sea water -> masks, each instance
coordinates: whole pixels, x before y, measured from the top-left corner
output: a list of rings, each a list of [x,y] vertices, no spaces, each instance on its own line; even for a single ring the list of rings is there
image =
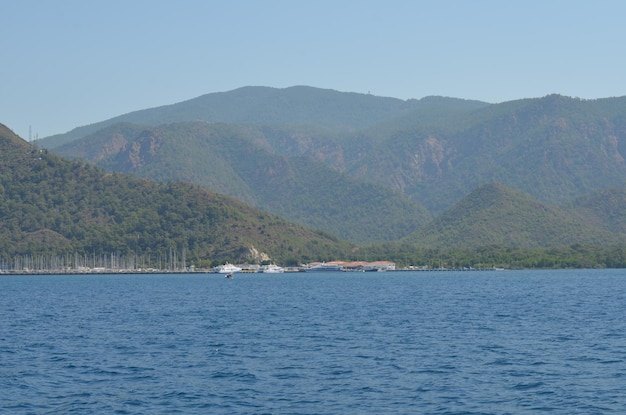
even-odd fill
[[[10,414],[389,414],[522,414],[530,413],[583,414],[626,413],[626,271],[617,270],[424,272],[277,274],[238,274],[231,280],[212,274],[0,276],[0,412]]]

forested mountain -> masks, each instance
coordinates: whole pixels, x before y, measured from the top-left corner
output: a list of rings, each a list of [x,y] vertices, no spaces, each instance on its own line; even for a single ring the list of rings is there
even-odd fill
[[[358,243],[398,239],[415,230],[428,219],[424,206],[434,217],[446,211],[475,189],[493,181],[526,194],[544,204],[570,207],[574,200],[606,189],[626,187],[626,97],[591,100],[583,100],[557,95],[492,104],[436,96],[407,101],[304,87],[282,89],[249,87],[224,93],[210,94],[174,105],[140,111],[74,130],[63,137],[44,139],[41,144],[67,157],[80,157],[111,170],[128,172],[162,181],[185,180],[234,197],[287,218],[336,233]],[[594,215],[590,199],[579,221],[613,230],[616,226],[598,222],[603,215]],[[618,198],[615,209],[626,212],[622,202]],[[54,144],[64,140],[70,142],[61,147]]]
[[[417,100],[404,100],[374,96],[368,94],[348,93],[303,86],[297,86],[283,89],[264,87],[244,87],[232,91],[207,94],[187,101],[165,106],[132,112],[101,122],[77,128],[67,133],[54,136],[43,139],[41,145],[47,148],[53,148],[73,140],[84,137],[110,125],[125,122],[152,126],[185,121],[199,121],[271,126],[302,126],[319,130],[336,132],[362,129],[400,116],[410,111],[419,110],[425,106]],[[465,106],[469,108],[487,105],[481,102],[450,99],[452,107]]]
[[[626,233],[620,234],[601,229],[583,221],[581,217],[564,209],[542,203],[527,195],[498,183],[490,183],[477,188],[452,207],[436,218],[433,222],[410,235],[406,241],[422,247],[447,248],[466,248],[492,246],[498,246],[520,248],[556,247],[580,244],[595,246],[608,246],[626,242]]]
[[[174,252],[186,256],[185,263],[204,266],[223,261],[258,261],[269,257],[277,262],[294,264],[302,261],[338,259],[390,259],[401,265],[449,266],[574,267],[605,266],[626,267],[625,222],[622,206],[625,190],[619,188],[578,199],[563,209],[544,204],[529,196],[499,184],[490,184],[479,187],[456,205],[402,241],[355,248],[329,235],[292,225],[279,218],[246,206],[235,200],[206,191],[194,185],[178,182],[163,184],[103,171],[82,161],[67,161],[27,143],[0,124],[0,266],[11,264],[14,256],[25,255],[31,258],[45,258],[48,254],[70,257],[135,256],[144,265],[159,263]]]
[[[312,228],[326,230],[343,239],[358,243],[397,240],[430,220],[430,214],[422,206],[393,189],[355,179],[336,170],[316,159],[307,156],[287,157],[272,150],[272,140],[276,140],[276,135],[267,133],[266,128],[218,123],[188,122],[149,127],[143,127],[131,124],[115,124],[83,139],[74,141],[56,149],[56,153],[69,157],[80,157],[112,171],[129,173],[163,182],[174,181],[192,182],[213,191],[232,196],[259,208]]]
[[[580,220],[606,230],[619,233],[626,234],[626,187],[606,189],[575,199],[568,207],[579,216]]]
[[[291,224],[280,218],[249,207],[236,200],[207,191],[197,186],[179,182],[164,184],[107,172],[81,161],[69,161],[35,147],[16,136],[6,127],[0,124],[0,258],[4,264],[10,262],[13,255],[29,254],[84,255],[131,254],[141,256],[146,263],[167,256],[169,252],[185,252],[189,263],[200,265],[210,261],[237,260],[260,260],[252,255],[261,252],[282,263],[316,259],[323,260],[344,256],[350,246],[329,235]]]
[[[290,157],[309,156],[353,177],[396,189],[425,206],[433,213],[440,213],[476,187],[488,182],[497,181],[549,203],[564,204],[576,197],[602,189],[626,184],[626,97],[591,100],[581,100],[557,95],[493,104],[439,97],[431,97],[408,101],[305,87],[279,88],[246,87],[234,91],[206,95],[177,104],[135,112],[89,126],[78,128],[65,135],[43,139],[40,145],[56,150],[59,142],[75,140],[122,121],[145,126],[152,126],[181,121],[203,121],[253,126],[261,129],[266,150]]]
[[[542,98],[508,102],[461,113],[427,124],[419,119],[413,126],[406,124],[394,129],[393,125],[384,133],[364,137],[377,144],[361,157],[352,161],[346,170],[352,175],[399,189],[428,208],[433,213],[442,212],[473,189],[485,183],[496,181],[529,194],[544,202],[556,204],[566,203],[576,197],[607,187],[624,186],[626,182],[626,97],[587,101],[552,95]]]
[[[421,246],[466,248],[491,245],[523,248],[552,247],[576,244],[582,244],[594,246],[606,246],[626,242],[626,235],[603,230],[560,208],[542,203],[529,196],[498,183],[490,183],[477,188],[455,205],[440,215],[431,223],[412,234],[407,240]],[[622,207],[626,207],[626,203],[622,203]]]

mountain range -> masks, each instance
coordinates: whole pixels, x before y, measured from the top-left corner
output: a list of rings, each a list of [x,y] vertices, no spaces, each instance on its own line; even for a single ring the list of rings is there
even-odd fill
[[[624,188],[626,181],[626,98],[583,100],[555,95],[496,104],[442,97],[429,97],[418,100],[403,100],[305,87],[284,88],[247,87],[232,91],[205,95],[185,102],[126,114],[61,135],[46,138],[37,143],[65,157],[80,158],[109,170],[122,172],[163,182],[186,181],[232,197],[305,226],[322,229],[354,243],[363,244],[411,238],[412,232],[422,232],[423,239],[434,243],[432,234],[424,235],[425,225],[431,230],[442,228],[429,221],[438,220],[471,192],[486,184],[498,183],[577,218],[569,219],[613,232],[623,228],[624,216],[613,215],[614,224],[606,227],[604,220],[576,214],[566,207],[593,200],[603,200],[601,192]],[[518,244],[543,246],[549,242],[523,232],[529,239]],[[594,243],[603,239],[592,236]]]

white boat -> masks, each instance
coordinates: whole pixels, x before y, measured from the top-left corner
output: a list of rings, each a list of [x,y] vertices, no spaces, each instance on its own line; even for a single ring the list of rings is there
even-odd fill
[[[306,273],[307,272],[331,272],[344,271],[343,267],[340,265],[321,263],[316,265],[305,268]]]
[[[226,264],[215,267],[213,271],[217,273],[224,274],[233,274],[242,271],[242,268],[236,266],[229,263],[224,263]]]
[[[264,266],[260,268],[259,272],[262,273],[284,273],[284,268],[281,267],[274,264],[270,264]]]

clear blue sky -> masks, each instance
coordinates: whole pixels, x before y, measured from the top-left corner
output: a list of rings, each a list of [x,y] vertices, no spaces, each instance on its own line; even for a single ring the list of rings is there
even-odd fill
[[[587,99],[626,95],[626,0],[434,0],[430,1],[410,0],[301,0],[170,0],[0,0],[0,78],[1,82],[0,121],[28,140],[29,128],[41,138],[136,110],[175,103],[208,93],[226,91],[249,85],[280,87],[303,85],[406,99],[435,95],[481,100],[494,103],[555,93]]]

